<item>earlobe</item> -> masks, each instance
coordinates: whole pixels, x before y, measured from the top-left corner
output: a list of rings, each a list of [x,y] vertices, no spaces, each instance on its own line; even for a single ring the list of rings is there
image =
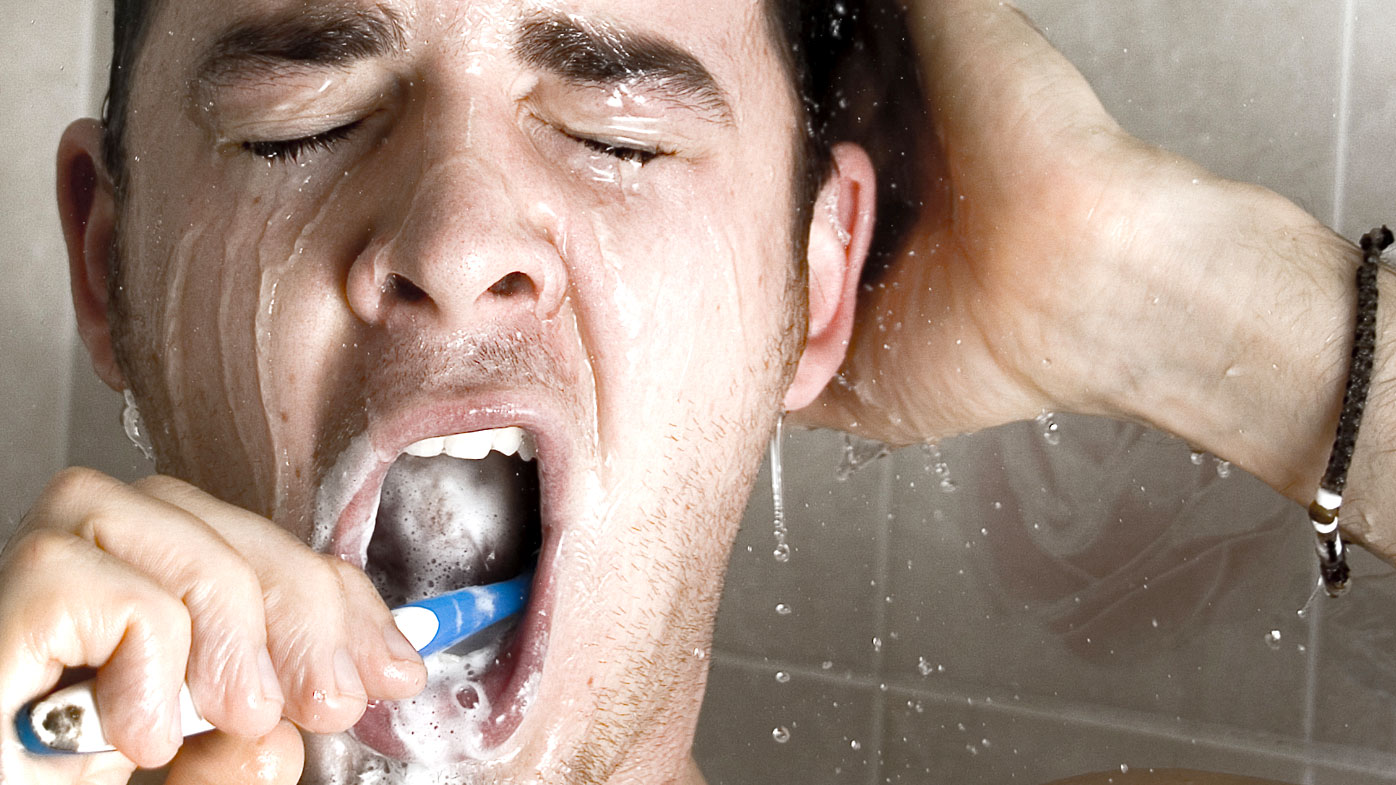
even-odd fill
[[[811,220],[808,255],[809,267],[809,329],[805,349],[784,403],[788,412],[804,408],[816,398],[843,363],[853,326],[860,277],[874,231],[876,211],[876,176],[870,159],[862,147],[849,143],[841,143],[833,148],[834,170],[822,188]]]
[[[87,349],[95,370],[107,385],[118,391],[127,385],[115,358],[108,313],[108,283],[115,260],[113,244],[116,226],[116,204],[113,184],[102,163],[102,127],[97,120],[85,119],[71,124],[62,135],[57,158],[57,199],[68,256],[71,290],[79,335]]]

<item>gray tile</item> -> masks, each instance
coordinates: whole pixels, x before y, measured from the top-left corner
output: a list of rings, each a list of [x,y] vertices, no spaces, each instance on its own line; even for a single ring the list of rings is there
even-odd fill
[[[1341,59],[1342,3],[1276,0],[1259,4],[1249,0],[1088,0],[1081,2],[1025,0],[1019,3],[1045,33],[1092,82],[1105,105],[1128,130],[1146,140],[1192,158],[1221,175],[1265,185],[1293,199],[1322,220],[1331,222],[1336,142],[1337,89]]]
[[[1391,88],[1396,82],[1396,50],[1391,46],[1390,32],[1396,25],[1396,6],[1386,0],[1354,0],[1355,15],[1350,98],[1345,197],[1341,230],[1345,236],[1355,238],[1375,226],[1395,220],[1393,216],[1392,151],[1396,149],[1396,92]]]
[[[877,462],[840,483],[835,477],[842,455],[842,437],[830,432],[795,431],[788,433],[785,454],[785,506],[792,556],[787,563],[778,563],[772,555],[775,542],[768,466],[763,467],[734,549],[717,623],[716,645],[719,649],[759,657],[767,657],[816,667],[831,660],[839,670],[872,671],[874,654],[871,640],[877,632],[875,571],[885,509],[884,477],[888,462]],[[777,605],[787,606],[789,614],[777,612]]]
[[[1340,750],[1325,748],[1305,750],[1283,740],[1238,737],[1225,730],[1200,726],[1194,723],[1149,723],[1147,718],[1077,711],[1068,706],[990,703],[983,700],[939,699],[893,693],[888,695],[882,778],[889,785],[935,783],[1000,785],[1014,782],[1036,784],[1090,772],[1179,768],[1228,773],[1313,785],[1349,785],[1393,782],[1379,767],[1392,763],[1390,759],[1347,760]]]
[[[79,345],[74,349],[70,396],[68,437],[66,459],[69,464],[97,469],[121,480],[129,482],[152,473],[154,468],[125,436],[120,423],[123,404],[122,396],[108,388],[93,372],[84,349]]]
[[[1389,566],[1356,548],[1349,558],[1355,574],[1352,590],[1340,599],[1319,603],[1318,679],[1315,700],[1315,740],[1396,753],[1396,577]]]
[[[1296,614],[1310,596],[1314,572],[1307,522],[1298,508],[1236,470],[1223,480],[1210,458],[1195,466],[1185,446],[1139,427],[1083,418],[1061,418],[1058,445],[1047,445],[1035,424],[1018,424],[947,443],[944,451],[959,488],[951,495],[927,489],[917,456],[899,461],[900,479],[892,485],[895,514],[890,558],[892,594],[883,678],[923,689],[972,688],[1122,708],[1303,738],[1309,622]]]
[[[876,705],[869,690],[835,680],[795,674],[786,683],[777,682],[773,670],[721,661],[714,663],[695,745],[695,756],[710,785],[804,785],[808,783],[868,783],[870,756],[876,755],[877,745],[870,742]],[[789,733],[786,742],[778,744],[773,731],[780,727]]]
[[[6,154],[0,157],[0,191],[6,207],[0,215],[0,261],[7,285],[0,292],[0,313],[5,314],[6,328],[0,331],[0,366],[6,378],[0,393],[0,479],[6,491],[0,506],[0,538],[4,538],[55,470],[63,466],[65,410],[73,319],[69,303],[66,260],[54,196],[53,159],[62,129],[91,105],[87,76],[91,4],[86,2],[53,5],[35,0],[16,0],[6,5],[6,23],[0,29],[0,138],[5,138]]]

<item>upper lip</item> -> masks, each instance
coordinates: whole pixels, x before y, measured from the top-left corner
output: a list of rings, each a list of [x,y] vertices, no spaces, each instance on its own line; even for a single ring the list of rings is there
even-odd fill
[[[345,450],[331,471],[348,483],[341,490],[343,500],[338,510],[324,508],[326,500],[322,498],[315,525],[315,546],[323,552],[329,552],[361,568],[365,566],[367,544],[372,535],[380,490],[389,468],[407,446],[426,438],[513,426],[521,427],[536,440],[540,495],[540,510],[546,539],[558,497],[564,492],[574,435],[568,425],[576,420],[564,417],[557,406],[539,395],[495,393],[485,396],[462,396],[449,399],[434,399],[421,405],[401,407],[384,416],[375,417],[367,432],[368,451]]]

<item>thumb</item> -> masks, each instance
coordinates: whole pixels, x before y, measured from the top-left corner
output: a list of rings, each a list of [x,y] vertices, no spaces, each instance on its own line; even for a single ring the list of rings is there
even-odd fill
[[[172,763],[164,785],[295,785],[300,778],[304,761],[304,747],[299,733],[289,721],[283,719],[271,733],[259,738],[243,738],[216,731],[187,739]]]

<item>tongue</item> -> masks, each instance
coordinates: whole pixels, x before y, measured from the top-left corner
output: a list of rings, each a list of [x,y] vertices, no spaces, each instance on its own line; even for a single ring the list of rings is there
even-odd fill
[[[461,460],[444,455],[426,459],[403,454],[391,467],[383,485],[375,529],[368,548],[367,572],[387,604],[394,606],[468,586],[492,583],[512,578],[524,570],[537,542],[539,523],[536,465],[492,452],[484,460]]]

